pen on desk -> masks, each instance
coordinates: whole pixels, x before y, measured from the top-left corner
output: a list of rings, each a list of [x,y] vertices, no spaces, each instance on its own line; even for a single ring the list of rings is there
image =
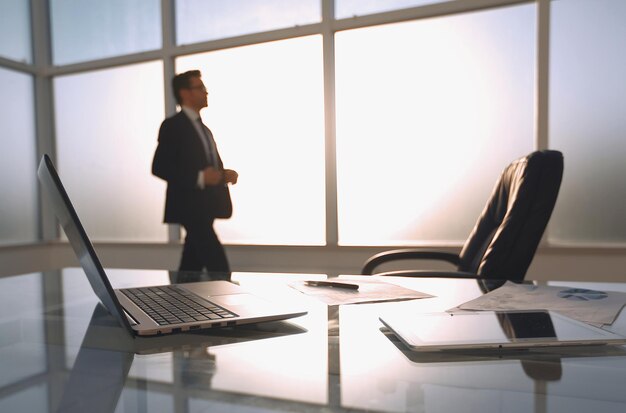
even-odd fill
[[[308,280],[310,281],[305,281],[306,286],[321,287],[341,288],[343,289],[358,290],[360,285],[342,282],[324,281],[320,281]]]

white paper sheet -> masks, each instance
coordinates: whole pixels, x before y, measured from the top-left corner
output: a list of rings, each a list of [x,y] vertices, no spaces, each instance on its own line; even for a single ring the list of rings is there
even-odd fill
[[[626,303],[626,293],[575,288],[559,286],[542,286],[512,283],[507,281],[503,286],[480,297],[465,303],[455,308],[465,310],[487,310],[491,311],[504,310],[530,310],[539,309],[555,311],[571,318],[591,324],[599,326],[613,323],[619,313]]]
[[[349,278],[330,278],[326,281],[341,281],[359,285],[359,290],[351,290],[338,288],[322,287],[314,287],[305,285],[302,281],[291,283],[290,286],[329,305],[349,304],[370,302],[393,301],[426,298],[433,297],[431,295],[402,287],[394,284],[376,280],[369,280]]]

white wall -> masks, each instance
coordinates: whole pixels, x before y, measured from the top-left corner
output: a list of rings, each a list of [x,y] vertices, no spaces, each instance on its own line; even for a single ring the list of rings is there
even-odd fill
[[[367,258],[376,253],[390,248],[300,247],[226,246],[233,271],[322,273],[331,275],[359,273],[361,266]],[[626,282],[626,248],[577,248],[545,247],[539,249],[525,279],[546,280],[600,281]],[[0,276],[41,271],[67,266],[77,266],[78,263],[68,244],[59,242],[44,244],[5,247],[0,247]],[[181,244],[107,244],[99,243],[94,246],[104,266],[122,268],[177,269],[181,248]],[[449,265],[443,263],[411,261],[403,264],[415,269],[452,269]],[[401,268],[390,265],[382,268],[388,270]],[[445,248],[445,250],[458,252],[458,248]]]

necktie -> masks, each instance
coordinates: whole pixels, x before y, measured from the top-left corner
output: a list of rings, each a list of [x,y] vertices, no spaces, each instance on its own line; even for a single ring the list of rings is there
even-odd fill
[[[197,119],[200,128],[202,132],[201,135],[203,145],[209,162],[211,166],[218,167],[217,152],[214,141],[209,130],[202,122],[201,118]]]

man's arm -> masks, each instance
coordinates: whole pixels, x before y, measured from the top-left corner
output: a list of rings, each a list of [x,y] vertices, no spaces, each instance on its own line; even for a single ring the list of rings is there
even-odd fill
[[[197,186],[197,182],[198,176],[196,171],[189,170],[182,165],[180,160],[181,142],[181,137],[176,135],[180,133],[171,119],[166,119],[162,124],[159,131],[158,144],[152,163],[152,174],[158,177],[178,186],[191,188]]]

